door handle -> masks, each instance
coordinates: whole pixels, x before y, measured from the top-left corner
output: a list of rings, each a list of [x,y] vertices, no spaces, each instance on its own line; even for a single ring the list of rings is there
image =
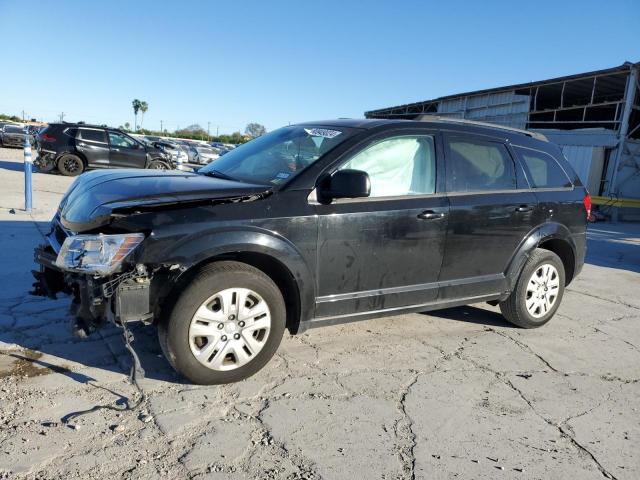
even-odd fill
[[[113,151],[118,152],[121,150],[118,148],[112,148]]]
[[[80,142],[79,141],[78,146],[83,146],[83,147],[87,145],[83,142]]]
[[[527,212],[533,210],[533,206],[529,205],[521,205],[517,207],[516,207],[515,211],[518,212]]]
[[[427,210],[417,215],[417,219],[430,220],[439,219],[444,218],[445,214],[441,212],[436,212],[432,210]]]

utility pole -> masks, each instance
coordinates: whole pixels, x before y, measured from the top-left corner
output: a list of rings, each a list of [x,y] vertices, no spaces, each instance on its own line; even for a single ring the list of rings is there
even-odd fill
[[[219,137],[219,124],[216,128],[216,136]]]
[[[210,123],[208,120],[207,125],[207,141],[210,141]]]
[[[160,131],[162,135],[163,130],[164,132],[163,127],[163,120],[160,120],[161,127]]]
[[[22,110],[22,120],[24,124],[25,121],[25,112],[26,111]]]
[[[66,113],[62,112],[60,114],[60,122],[64,122],[63,121],[65,114]]]

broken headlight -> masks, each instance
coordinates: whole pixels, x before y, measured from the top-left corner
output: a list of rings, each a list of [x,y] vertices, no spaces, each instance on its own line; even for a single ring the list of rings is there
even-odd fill
[[[131,253],[145,238],[143,234],[101,235],[79,235],[67,237],[63,244],[55,262],[58,267],[65,270],[94,274],[107,275],[115,271],[125,257]]]

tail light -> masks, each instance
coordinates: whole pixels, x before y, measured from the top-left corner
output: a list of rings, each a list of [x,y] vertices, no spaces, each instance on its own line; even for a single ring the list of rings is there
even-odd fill
[[[591,196],[587,192],[585,196],[583,199],[583,204],[586,212],[587,220],[592,222],[593,218],[591,214],[592,206]]]
[[[44,133],[41,135],[41,139],[42,141],[51,142],[55,142],[56,140],[56,138],[51,135],[48,134],[48,133]]]

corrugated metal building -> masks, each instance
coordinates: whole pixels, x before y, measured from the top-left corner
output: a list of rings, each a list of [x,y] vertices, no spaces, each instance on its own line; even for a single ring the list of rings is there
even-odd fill
[[[611,198],[611,205],[618,199],[640,199],[640,63],[628,63],[608,69],[522,84],[451,95],[430,100],[365,112],[366,118],[391,118],[420,119],[424,115],[436,115],[495,123],[502,125],[539,131],[561,147],[564,153],[592,194]],[[624,207],[616,208],[605,205],[600,210],[614,219],[640,220],[640,210]]]

